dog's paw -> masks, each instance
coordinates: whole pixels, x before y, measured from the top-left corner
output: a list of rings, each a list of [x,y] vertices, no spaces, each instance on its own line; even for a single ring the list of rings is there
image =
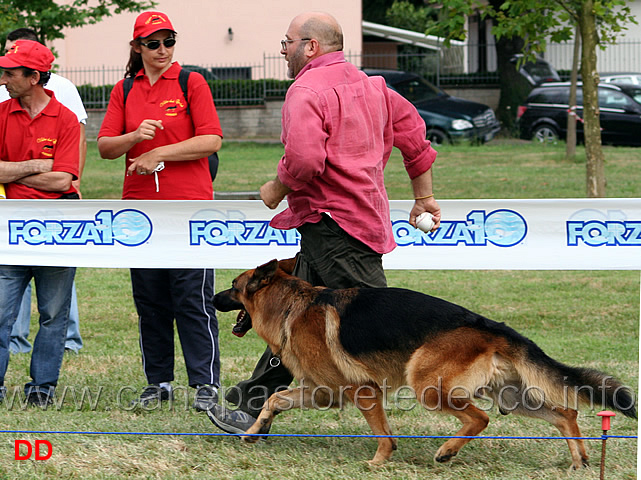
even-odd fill
[[[368,468],[375,469],[380,468],[385,462],[385,460],[379,460],[374,459],[367,461]]]
[[[449,449],[445,449],[441,448],[437,452],[434,458],[435,461],[441,463],[445,463],[449,461],[454,457],[457,455],[458,451],[454,451]]]
[[[261,437],[258,435],[245,435],[240,438],[244,441],[244,442],[250,444],[254,444],[258,442],[259,441]]]
[[[581,470],[590,468],[589,462],[587,458],[582,458],[581,464],[579,465],[572,464],[567,472],[572,473]]]

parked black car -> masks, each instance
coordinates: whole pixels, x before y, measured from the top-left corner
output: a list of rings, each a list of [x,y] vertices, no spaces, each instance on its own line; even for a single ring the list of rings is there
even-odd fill
[[[626,94],[632,98],[637,103],[641,104],[641,84],[637,85],[628,83],[618,83],[618,82],[613,84],[617,85],[625,94]]]
[[[534,60],[523,63],[519,68],[519,72],[527,81],[532,86],[537,86],[543,83],[550,82],[559,82],[561,79],[558,73],[551,64],[541,58],[537,58]],[[511,57],[510,62],[516,66],[523,56],[522,54],[516,54]]]
[[[569,81],[544,84],[532,90],[524,104],[519,107],[517,114],[517,122],[521,138],[544,142],[550,142],[566,138],[570,85]],[[598,84],[598,95],[602,141],[607,144],[620,145],[641,145],[641,104],[634,99],[639,97],[639,92],[634,91],[635,86],[624,86],[612,84]],[[582,142],[584,133],[582,120],[583,106],[582,83],[577,88],[577,139]]]
[[[401,71],[377,69],[363,69],[368,76],[383,76],[388,86],[413,103],[426,124],[427,138],[435,145],[465,140],[475,143],[483,143],[491,140],[500,129],[500,125],[492,109],[486,105],[451,96],[426,80],[418,74]]]

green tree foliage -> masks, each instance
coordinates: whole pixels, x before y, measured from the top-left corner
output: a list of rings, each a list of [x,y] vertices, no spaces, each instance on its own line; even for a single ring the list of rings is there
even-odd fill
[[[362,14],[364,20],[381,24],[387,24],[387,16],[386,18],[387,10],[397,1],[393,0],[362,0]],[[425,2],[422,0],[402,0],[415,6],[422,6]],[[401,28],[406,28],[396,25],[392,25]]]
[[[390,7],[386,11],[385,17],[387,25],[408,30],[415,32],[425,32],[431,23],[435,21],[438,17],[438,10],[429,6],[422,5],[418,6],[408,0],[401,0],[399,1],[394,1]]]
[[[545,51],[548,37],[553,43],[571,39],[577,25],[582,39],[581,52],[581,73],[583,81],[583,115],[587,164],[586,173],[586,192],[588,197],[605,197],[606,191],[604,157],[601,145],[598,93],[597,51],[616,41],[616,37],[627,28],[626,23],[637,22],[631,15],[625,0],[540,0],[534,9],[526,0],[508,0],[503,3],[502,8],[494,12],[495,26],[494,34],[499,37],[516,33],[527,39],[525,53],[531,55]]]
[[[583,83],[585,138],[587,162],[587,196],[592,197],[605,197],[605,178],[601,145],[598,99],[597,91],[598,77],[596,58],[598,49],[614,42],[629,22],[636,23],[625,0],[537,0],[536,4],[529,0],[492,0],[483,5],[476,0],[447,0],[438,4],[443,5],[442,16],[439,21],[428,28],[427,32],[450,39],[461,38],[465,33],[464,16],[478,10],[483,16],[492,18],[494,25],[493,32],[499,43],[505,39],[522,38],[524,58],[532,58],[546,50],[548,41],[559,42],[572,39],[577,25],[583,42],[581,48],[581,72]]]
[[[74,0],[70,2],[63,2],[51,0],[0,0],[0,24],[3,44],[7,34],[16,28],[25,27],[33,28],[42,41],[50,41],[64,37],[63,29],[78,27],[88,24],[94,24],[109,16],[126,12],[144,11],[155,6],[155,2],[151,0]]]

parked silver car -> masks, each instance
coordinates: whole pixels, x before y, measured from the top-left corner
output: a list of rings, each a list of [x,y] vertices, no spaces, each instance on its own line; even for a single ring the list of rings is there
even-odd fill
[[[634,85],[641,86],[641,73],[606,73],[600,75],[600,82],[603,83],[629,84]]]

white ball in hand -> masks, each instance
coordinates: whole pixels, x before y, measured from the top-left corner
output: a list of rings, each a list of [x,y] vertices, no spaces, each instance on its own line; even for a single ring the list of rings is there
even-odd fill
[[[428,212],[424,212],[416,218],[416,224],[418,228],[422,231],[427,233],[431,231],[435,224],[432,215]]]

